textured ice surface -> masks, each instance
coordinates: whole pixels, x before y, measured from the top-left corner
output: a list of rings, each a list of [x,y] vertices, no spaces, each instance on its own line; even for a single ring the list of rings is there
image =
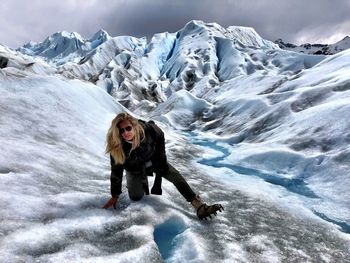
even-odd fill
[[[159,34],[148,45],[145,39],[126,37],[108,40],[78,63],[66,64],[56,70],[36,59],[29,59],[2,48],[11,58],[9,66],[0,70],[0,142],[1,146],[0,171],[0,262],[164,262],[236,262],[347,262],[350,257],[348,228],[349,222],[349,80],[349,52],[345,51],[329,58],[304,55],[283,51],[258,37],[252,29],[231,28],[226,30],[216,24],[206,24],[194,21],[177,34]],[[208,203],[221,203],[226,210],[213,220],[207,222],[198,220],[193,209],[169,182],[164,179],[163,196],[148,196],[139,202],[131,202],[126,194],[125,183],[117,210],[102,210],[101,207],[109,197],[109,178],[110,170],[108,156],[104,155],[104,141],[111,119],[124,108],[104,91],[107,91],[126,106],[136,109],[138,113],[160,120],[166,134],[166,144],[170,162],[181,171],[195,191]],[[71,78],[76,77],[98,84],[102,89],[88,82],[47,75],[59,72]],[[179,134],[178,129],[193,130],[193,134]],[[158,238],[165,236],[169,246],[165,246]],[[227,41],[232,37],[239,41]],[[169,235],[163,233],[173,230]]]

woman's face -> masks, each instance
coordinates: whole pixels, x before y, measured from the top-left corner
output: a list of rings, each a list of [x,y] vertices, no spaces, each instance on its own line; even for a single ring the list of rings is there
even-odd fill
[[[120,135],[121,135],[123,139],[129,141],[133,140],[133,139],[135,135],[135,131],[133,127],[129,121],[127,120],[123,120],[125,121],[120,122],[118,126]]]

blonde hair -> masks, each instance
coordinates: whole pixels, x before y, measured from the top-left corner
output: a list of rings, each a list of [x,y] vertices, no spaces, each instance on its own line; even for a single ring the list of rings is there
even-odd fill
[[[123,150],[123,139],[120,134],[118,125],[123,121],[129,121],[135,131],[135,135],[132,142],[132,146],[131,151],[138,147],[143,140],[144,140],[145,134],[144,130],[136,118],[127,113],[119,113],[112,121],[111,125],[108,131],[106,138],[106,154],[110,153],[114,159],[118,164],[123,164],[125,161],[125,154]]]

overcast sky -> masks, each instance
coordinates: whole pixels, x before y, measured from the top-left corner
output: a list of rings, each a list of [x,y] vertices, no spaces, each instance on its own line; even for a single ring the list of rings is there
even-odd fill
[[[0,43],[9,47],[16,48],[30,41],[42,41],[48,36],[56,32],[65,30],[78,32],[85,38],[89,38],[100,29],[106,30],[111,36],[128,35],[139,37],[145,36],[150,37],[155,33],[164,32],[175,32],[179,30],[190,20],[202,20],[206,22],[216,22],[224,27],[233,26],[246,26],[253,27],[264,38],[273,41],[281,37],[284,41],[297,44],[304,43],[335,43],[350,34],[350,0],[257,0],[253,1],[245,0],[58,0],[0,0]]]

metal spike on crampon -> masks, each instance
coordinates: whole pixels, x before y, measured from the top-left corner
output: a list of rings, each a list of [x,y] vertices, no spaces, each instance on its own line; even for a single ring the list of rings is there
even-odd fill
[[[212,215],[216,216],[217,215],[217,211],[222,212],[222,210],[224,210],[223,206],[220,204],[208,205],[204,203],[197,209],[197,214],[198,218],[202,220],[203,219],[207,220],[208,216],[211,220],[212,218],[211,214]]]

